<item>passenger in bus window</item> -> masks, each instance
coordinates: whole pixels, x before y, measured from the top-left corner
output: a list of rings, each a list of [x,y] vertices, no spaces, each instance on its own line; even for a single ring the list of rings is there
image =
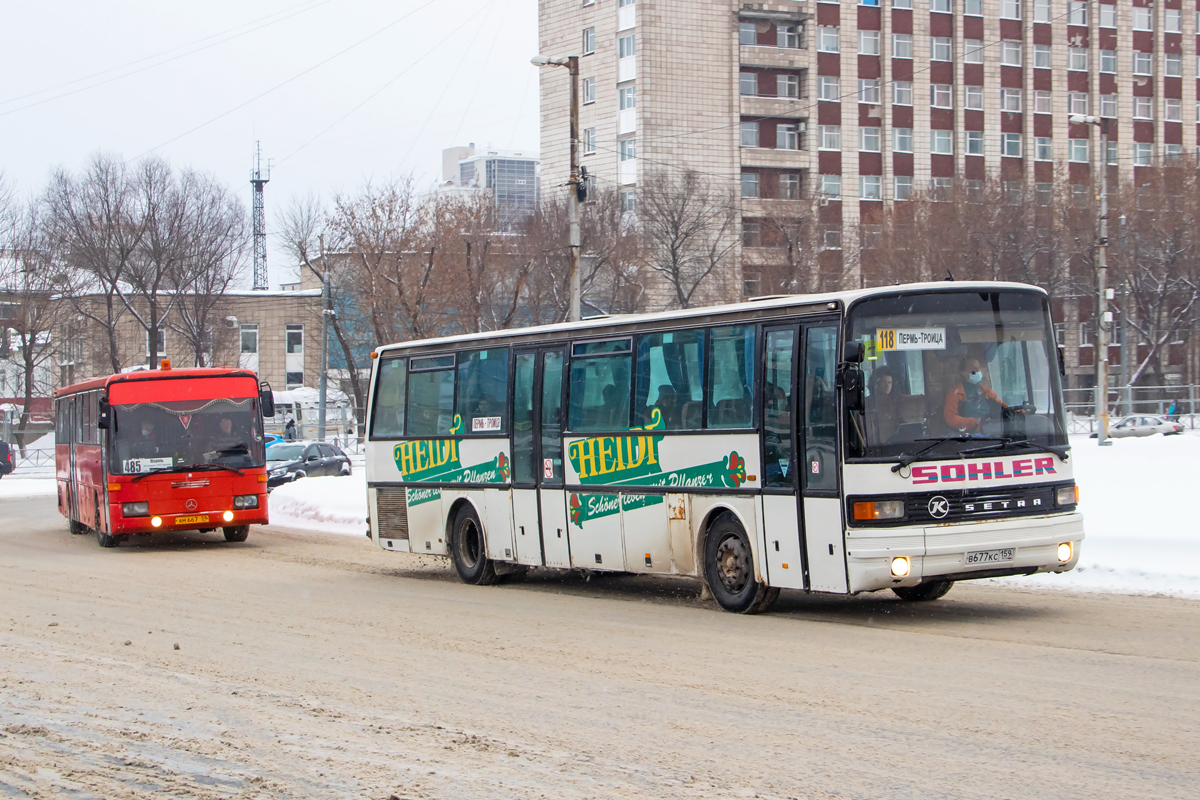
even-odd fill
[[[1003,410],[1008,408],[991,389],[982,384],[983,375],[979,359],[972,357],[966,357],[959,364],[961,381],[949,387],[944,406],[944,418],[951,431],[961,431],[971,433],[980,433],[982,421],[992,415],[992,403]]]
[[[664,429],[672,430],[680,428],[678,396],[674,387],[669,384],[658,386],[658,397],[654,406],[660,410]],[[647,424],[652,423],[652,418],[646,420]]]
[[[128,441],[123,441],[125,452],[121,453],[122,459],[152,458],[161,456],[166,454],[166,449],[160,445],[155,434],[155,422],[149,418],[142,418],[137,437]]]
[[[211,450],[204,455],[210,458],[245,455],[249,452],[248,436],[243,433],[235,432],[232,419],[228,416],[221,416],[216,430],[209,439]]]
[[[880,367],[873,370],[869,383],[869,394],[867,398],[867,425],[869,440],[874,445],[887,443],[896,432],[899,426],[900,416],[900,400],[894,374],[889,367]]]

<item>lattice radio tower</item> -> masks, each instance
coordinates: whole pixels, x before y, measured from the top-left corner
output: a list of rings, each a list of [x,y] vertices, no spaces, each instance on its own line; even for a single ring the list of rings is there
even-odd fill
[[[271,162],[268,161],[266,177],[263,177],[261,166],[261,143],[256,141],[256,152],[254,166],[251,173],[252,199],[253,267],[254,271],[253,290],[267,290],[269,286],[266,253],[266,236],[264,194],[264,185],[269,182]]]

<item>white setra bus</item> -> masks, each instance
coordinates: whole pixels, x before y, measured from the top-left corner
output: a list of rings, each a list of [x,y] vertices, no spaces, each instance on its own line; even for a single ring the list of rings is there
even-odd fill
[[[680,574],[702,578],[723,609],[739,612],[764,611],[782,589],[841,594],[889,589],[905,600],[936,600],[957,580],[1071,570],[1077,562],[1083,530],[1069,456],[1057,357],[1047,294],[1036,287],[1007,283],[942,282],[803,296],[787,296],[716,307],[600,319],[380,346],[371,380],[366,467],[371,538],[384,550],[449,556],[467,583],[486,584],[531,567]]]

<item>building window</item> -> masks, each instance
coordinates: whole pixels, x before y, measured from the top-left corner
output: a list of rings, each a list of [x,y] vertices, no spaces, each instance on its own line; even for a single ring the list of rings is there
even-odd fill
[[[969,39],[964,41],[964,63],[978,64],[983,62],[983,44],[982,40]]]
[[[893,152],[909,153],[913,153],[913,132],[911,128],[893,128]]]
[[[840,131],[840,126],[834,125],[822,125],[818,127],[819,133],[819,149],[824,150],[841,150]]]
[[[777,140],[776,138],[776,148],[786,150],[799,150],[799,126],[796,124],[781,124],[776,127]]]
[[[893,0],[892,4],[892,8],[897,9],[912,9],[912,0]]]
[[[842,231],[840,226],[829,226],[821,229],[821,245],[822,249],[827,249],[838,250],[842,248]]]
[[[1152,98],[1148,97],[1138,97],[1136,95],[1133,99],[1133,116],[1137,119],[1152,119]]]
[[[750,172],[741,172],[741,197],[754,198],[760,197],[760,177],[758,173]]]
[[[619,106],[620,110],[628,110],[636,107],[636,86],[625,86],[618,89]]]
[[[595,89],[595,77],[589,77],[582,80],[582,100],[583,104],[587,104],[594,103],[596,98]]]
[[[948,37],[931,37],[931,46],[930,57],[932,61],[951,61],[953,52],[952,39]]]
[[[895,200],[907,200],[911,199],[912,193],[912,176],[900,176],[898,175],[894,177],[894,187],[893,196]]]
[[[1075,92],[1068,93],[1068,113],[1075,114],[1085,115],[1089,114],[1089,95],[1085,93]]]
[[[1116,5],[1101,3],[1099,6],[1099,26],[1106,28],[1116,28]]]
[[[964,89],[964,107],[969,110],[983,110],[983,86],[966,86]]]
[[[740,145],[743,147],[759,147],[759,122],[742,122],[740,126]]]
[[[752,46],[757,44],[757,29],[755,23],[741,22],[738,27],[739,35],[739,44],[742,45]]]
[[[913,89],[911,81],[893,81],[892,86],[892,103],[895,105],[912,106],[913,102]]]
[[[865,152],[881,152],[881,129],[878,127],[861,127],[859,130],[860,137],[859,142],[859,150]]]
[[[627,161],[636,159],[636,139],[626,139],[618,141],[618,149],[619,161]]]
[[[825,76],[818,76],[818,99],[822,101],[840,101],[840,91],[839,80],[837,77]]]
[[[1106,73],[1115,74],[1117,70],[1117,60],[1116,51],[1112,50],[1102,50],[1100,53],[1100,61],[1099,72]]]
[[[893,34],[893,48],[892,57],[902,59],[913,59],[913,40],[911,34],[899,34]]]
[[[583,29],[582,36],[582,54],[586,55],[594,53],[595,49],[595,27]]]
[[[880,79],[859,79],[859,87],[858,98],[860,103],[874,105],[880,104]]]
[[[258,324],[242,324],[240,327],[240,352],[245,355],[256,354],[259,352]]]
[[[582,138],[583,150],[585,155],[596,153],[596,129],[593,127],[584,129]]]
[[[1068,69],[1072,71],[1088,71],[1088,50],[1085,48],[1069,48]]]
[[[1001,110],[1009,112],[1022,112],[1022,90],[1018,88],[1005,88],[1001,90]]]
[[[835,27],[818,27],[818,52],[836,53],[840,52],[840,29]]]
[[[749,72],[742,72],[739,76],[739,91],[742,96],[757,96],[758,92],[758,78],[757,73]]]
[[[1050,0],[1034,0],[1033,7],[1034,23],[1047,23],[1051,21],[1051,5]]]
[[[939,108],[951,108],[951,85],[947,84],[930,84],[930,103],[932,107]]]
[[[871,250],[881,247],[883,234],[881,225],[862,225],[860,228],[860,244],[863,249]]]
[[[970,16],[982,16],[982,0],[963,0],[963,14]]]
[[[943,154],[948,155],[953,153],[953,147],[952,143],[953,131],[949,130],[932,130],[930,133],[930,152],[934,154]]]
[[[860,55],[868,55],[875,56],[880,55],[880,31],[876,30],[858,30],[858,51]]]
[[[1035,184],[1035,200],[1038,205],[1043,206],[1048,206],[1051,201],[1053,193],[1053,184],[1046,182],[1040,182]],[[1056,323],[1055,327],[1056,338],[1061,346],[1062,343],[1060,329],[1061,323]]]
[[[1100,96],[1099,111],[1101,117],[1110,118],[1116,118],[1117,114],[1117,96],[1114,94]]]
[[[1023,197],[1023,186],[1021,181],[1003,181],[1003,188],[1007,202],[1011,205],[1019,205]]]
[[[1013,40],[1003,40],[1001,43],[1001,64],[1009,66],[1022,66],[1022,42]]]
[[[951,0],[930,0],[930,9],[933,12],[948,13],[952,12],[951,4]]]
[[[930,180],[930,196],[936,202],[945,202],[950,200],[952,195],[952,182],[951,178],[945,177],[937,177]]]
[[[1088,23],[1088,2],[1079,0],[1070,0],[1068,8],[1068,25],[1086,26]]]
[[[1133,56],[1133,73],[1137,75],[1152,75],[1152,53],[1138,51],[1134,51]]]
[[[862,175],[860,178],[860,199],[867,200],[878,200],[882,199],[881,176],[875,175]]]
[[[965,153],[968,155],[983,155],[984,141],[983,131],[965,131],[964,138]]]
[[[1047,90],[1035,90],[1034,95],[1034,113],[1047,114],[1052,113],[1051,98],[1051,92]]]
[[[1168,77],[1182,77],[1182,55],[1178,53],[1167,53],[1164,57],[1164,74]]]
[[[1040,161],[1051,161],[1053,157],[1052,152],[1052,139],[1049,137],[1037,137],[1035,140],[1035,148],[1034,159]]]
[[[1089,139],[1070,139],[1068,142],[1068,161],[1075,163],[1088,163],[1090,159],[1089,156]]]
[[[1180,8],[1165,8],[1164,27],[1166,33],[1182,33],[1182,12]]]
[[[618,38],[618,54],[619,58],[624,58],[631,57],[636,55],[636,42],[634,34],[629,34]]]
[[[1182,156],[1182,146],[1178,144],[1166,144],[1164,147],[1164,155],[1167,160],[1179,160]]]
[[[1117,165],[1118,159],[1117,147],[1118,143],[1110,140],[1107,144],[1107,164],[1111,166]]]
[[[1020,133],[1001,133],[1001,155],[1008,157],[1016,157],[1018,158],[1022,156],[1022,142]]]
[[[150,332],[146,330],[146,348],[147,356],[153,355],[157,358],[166,358],[166,330],[160,327],[157,332],[157,344],[156,353],[151,353],[150,342]]]
[[[1132,9],[1133,15],[1132,26],[1134,31],[1153,31],[1152,7],[1135,7]]]
[[[1034,44],[1034,68],[1052,68],[1052,49],[1050,45],[1040,44]]]
[[[841,175],[821,175],[821,193],[824,197],[832,199],[840,199],[841,195]]]
[[[745,247],[762,247],[762,242],[761,225],[757,222],[751,222],[743,221],[742,226],[742,245]]]
[[[1133,162],[1135,166],[1151,166],[1153,153],[1153,143],[1137,142],[1133,146]]]
[[[776,76],[776,91],[778,97],[796,99],[801,96],[800,87],[800,76],[792,74]]]
[[[1166,98],[1164,101],[1164,121],[1179,122],[1182,120],[1182,100],[1175,98]]]
[[[777,46],[781,48],[786,48],[795,49],[800,48],[800,33],[798,27],[794,25],[779,25],[777,28]]]
[[[800,176],[796,173],[784,173],[779,176],[779,195],[780,199],[795,200],[800,198]]]
[[[1021,20],[1021,0],[1001,0],[1000,7],[1000,18]]]

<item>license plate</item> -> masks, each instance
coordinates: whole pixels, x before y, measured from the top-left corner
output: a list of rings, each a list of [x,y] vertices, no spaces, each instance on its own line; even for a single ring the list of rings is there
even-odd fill
[[[1014,548],[1006,548],[994,550],[970,552],[966,554],[965,561],[965,565],[970,565],[987,564],[1009,562],[1014,560],[1015,552]]]
[[[193,516],[179,516],[175,518],[174,523],[177,524],[186,524],[209,523],[209,515],[195,515]]]

